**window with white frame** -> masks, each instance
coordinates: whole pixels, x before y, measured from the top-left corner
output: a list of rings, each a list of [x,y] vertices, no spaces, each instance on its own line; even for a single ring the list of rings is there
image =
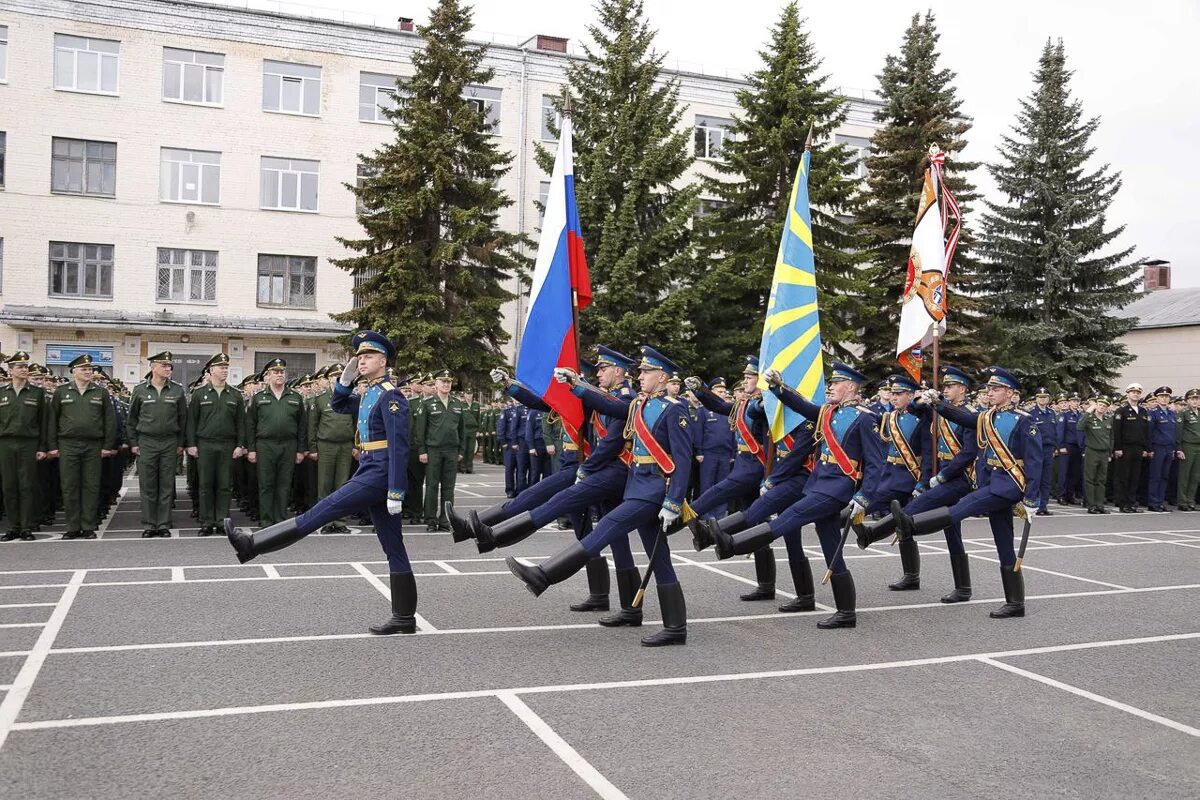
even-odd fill
[[[730,135],[729,130],[735,122],[731,119],[697,115],[695,120],[694,143],[694,153],[697,158],[719,160],[726,140]]]
[[[405,98],[405,91],[397,85],[397,76],[391,75],[360,72],[359,117],[360,121],[387,124],[391,122],[384,110],[395,110]]]
[[[163,64],[163,99],[194,104],[221,105],[223,96],[223,76],[225,56],[220,54],[164,47]]]
[[[195,250],[172,248],[157,248],[157,290],[156,299],[161,302],[179,302],[212,303],[216,301],[216,284],[218,255],[216,251]]]
[[[723,201],[713,199],[701,198],[692,217],[693,230],[701,230],[701,220],[717,211],[727,204]]]
[[[62,34],[54,34],[55,58],[54,63],[55,89],[114,94],[118,93],[119,51],[120,41],[98,39]]]
[[[52,141],[52,192],[109,197],[115,196],[115,182],[117,147],[116,143],[83,140],[54,137]]]
[[[356,187],[361,190],[366,184],[367,180],[378,175],[379,171],[377,166],[360,162],[357,167]],[[380,212],[380,208],[368,206],[362,199],[361,195],[356,195],[356,212],[361,215],[372,215]]]
[[[50,296],[101,299],[112,299],[114,245],[68,242],[49,242],[49,292]]]
[[[8,27],[4,25],[0,25],[0,82],[5,82],[7,79],[7,62],[8,40]]]
[[[500,134],[501,112],[501,90],[492,87],[472,86],[467,86],[464,91],[463,97],[484,115],[485,121],[490,128],[492,134]]]
[[[550,181],[541,181],[539,185],[538,199],[539,227],[544,219],[544,218],[550,187]]]
[[[177,202],[216,205],[220,203],[221,153],[163,147],[161,151],[160,186],[160,199],[165,202]]]
[[[264,60],[263,77],[263,111],[318,116],[320,112],[321,67],[294,63]]]
[[[316,257],[269,254],[259,254],[258,262],[257,302],[259,306],[275,306],[299,308],[315,308]]]
[[[261,207],[265,209],[303,211],[318,211],[318,191],[319,161],[290,159],[263,156],[261,160]]]
[[[0,189],[3,189],[5,185],[5,172],[6,150],[6,131],[0,131]]]
[[[834,138],[835,144],[844,145],[851,153],[851,159],[855,166],[854,176],[861,179],[866,179],[867,173],[865,158],[871,154],[870,139],[863,137],[836,134]]]
[[[561,130],[563,117],[560,111],[556,109],[555,104],[558,98],[554,95],[542,95],[541,140],[546,141],[557,141],[558,137],[556,132]]]

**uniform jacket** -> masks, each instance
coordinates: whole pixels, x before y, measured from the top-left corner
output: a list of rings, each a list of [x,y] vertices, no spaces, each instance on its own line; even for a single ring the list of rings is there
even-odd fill
[[[1002,437],[1011,454],[1021,467],[1024,477],[1025,486],[1021,487],[1007,470],[1000,465],[996,449],[981,433],[980,418],[987,411],[976,411],[964,406],[954,407],[943,401],[938,406],[939,413],[964,426],[972,426],[976,429],[978,446],[990,469],[979,477],[979,487],[995,495],[1019,502],[1023,499],[1027,505],[1036,505],[1039,501],[1040,482],[1043,465],[1043,450],[1039,427],[1028,412],[1018,409],[1003,409],[994,414],[994,423],[997,434]]]
[[[964,425],[946,417],[946,421],[959,444],[959,452],[953,455],[948,440],[944,437],[938,435],[938,454],[933,474],[937,476],[940,483],[946,483],[961,477],[972,483],[969,472],[979,458],[979,453],[975,425]],[[914,404],[908,406],[920,417],[932,436],[932,409],[926,404]]]
[[[1149,414],[1145,406],[1140,405],[1132,406],[1127,402],[1123,402],[1113,414],[1113,450],[1129,451],[1137,457],[1141,457],[1141,451],[1149,451]]]
[[[356,446],[366,445],[361,454],[355,480],[367,480],[386,489],[388,500],[403,500],[407,489],[407,475],[409,455],[409,402],[394,384],[385,379],[376,379],[361,396],[339,382],[335,383],[330,403],[335,412],[351,415],[356,422]],[[369,443],[385,442],[387,446],[381,449],[370,448]]]
[[[196,447],[200,439],[233,442],[235,447],[245,447],[246,441],[245,425],[248,402],[238,390],[228,386],[219,394],[210,384],[194,389],[190,397],[185,437],[186,447]]]
[[[185,439],[188,409],[185,388],[180,384],[169,380],[160,392],[149,380],[136,385],[132,391],[127,420],[127,441],[132,446],[139,446],[139,440],[144,437],[163,439],[176,438],[176,447],[183,447]]]
[[[76,384],[72,381],[57,388],[52,396],[47,427],[47,445],[50,450],[59,450],[60,439],[100,442],[102,449],[115,449],[118,442],[116,412],[107,392],[94,384],[87,387],[83,393],[78,392]]]

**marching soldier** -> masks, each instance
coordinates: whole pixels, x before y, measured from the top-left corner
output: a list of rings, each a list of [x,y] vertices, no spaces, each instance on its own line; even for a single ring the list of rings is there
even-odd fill
[[[458,462],[462,461],[465,448],[465,424],[463,413],[467,406],[450,395],[452,376],[449,370],[443,370],[435,376],[436,393],[426,398],[413,437],[413,446],[426,470],[424,516],[428,531],[450,530],[445,508],[447,504],[453,504]]]
[[[1133,382],[1125,389],[1126,400],[1113,414],[1114,500],[1123,513],[1141,513],[1137,506],[1137,497],[1144,458],[1149,458],[1148,411],[1140,403],[1143,392],[1142,385]]]
[[[245,405],[241,393],[228,385],[229,357],[224,352],[211,357],[204,367],[209,382],[193,391],[190,400],[185,440],[188,454],[195,463],[200,527],[199,536],[215,535],[220,520],[229,515],[233,463],[244,455],[246,438],[245,427]]]
[[[1108,415],[1109,399],[1101,394],[1095,394],[1084,409],[1075,427],[1084,437],[1084,472],[1085,500],[1089,515],[1109,513],[1105,507],[1105,501],[1108,467],[1113,454],[1113,419]]]
[[[172,526],[171,512],[174,496],[176,463],[185,443],[188,407],[183,386],[172,381],[173,357],[171,352],[165,351],[150,357],[150,378],[135,387],[132,394],[127,425],[129,442],[134,455],[138,457],[138,471],[143,538],[168,537]]]
[[[311,447],[315,442],[315,451],[309,456],[317,462],[317,503],[349,481],[353,461],[352,452],[354,445],[355,421],[351,415],[337,412],[332,406],[332,383],[341,373],[341,366],[333,365],[318,373],[323,390],[312,398],[308,422],[308,437]],[[325,526],[321,532],[336,533],[345,533],[350,530],[342,519],[336,519]]]
[[[91,354],[82,354],[68,364],[73,379],[57,389],[52,398],[47,425],[47,442],[50,457],[58,457],[67,529],[62,539],[95,539],[99,512],[102,459],[116,452],[116,415],[106,392],[93,382],[94,364]]]
[[[1177,507],[1182,511],[1197,511],[1196,504],[1200,490],[1200,387],[1188,390],[1185,396],[1186,408],[1180,414],[1177,428],[1179,440],[1176,446],[1180,454],[1177,496]]]
[[[295,467],[303,462],[307,451],[306,442],[307,431],[303,399],[297,391],[285,387],[286,363],[282,358],[274,358],[264,368],[267,386],[252,397],[246,420],[246,434],[249,462],[257,466],[259,489],[259,512],[263,526],[271,526],[285,519]]]
[[[30,383],[30,355],[23,351],[19,351],[6,358],[9,384],[0,388],[0,494],[3,498],[3,508],[9,520],[9,528],[0,541],[33,541],[35,537],[33,532],[39,521],[39,494],[46,489],[37,482],[38,464],[46,459],[46,396],[42,389]]]

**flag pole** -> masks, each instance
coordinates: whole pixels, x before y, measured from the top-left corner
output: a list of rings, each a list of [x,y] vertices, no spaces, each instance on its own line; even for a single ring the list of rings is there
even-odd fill
[[[940,381],[940,345],[941,323],[935,320],[932,331],[932,380],[931,385],[934,390],[938,390]],[[940,422],[936,403],[932,408],[932,455],[931,478],[937,474],[939,467],[940,431]],[[932,159],[941,151],[937,144],[932,144],[929,149],[930,157],[930,168],[937,179],[936,189],[939,201],[942,201],[940,173],[934,169]],[[948,303],[948,287],[943,283],[943,303]],[[947,268],[943,266],[944,274]]]
[[[572,300],[572,325],[577,362],[577,366],[581,367],[582,354],[580,343],[579,309],[577,288],[572,280],[571,296]],[[571,119],[572,113],[569,90],[565,83],[562,88],[562,115],[564,120]]]

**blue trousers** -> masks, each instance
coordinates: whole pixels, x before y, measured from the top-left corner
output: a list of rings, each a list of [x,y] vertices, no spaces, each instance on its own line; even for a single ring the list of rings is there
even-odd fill
[[[691,505],[693,510],[702,517],[724,517],[725,507],[729,501],[737,499],[749,500],[756,496],[764,476],[763,467],[756,457],[748,453],[740,453],[734,463],[733,467],[725,478],[700,495]]]
[[[911,500],[905,508],[906,513],[911,515],[941,507],[952,506],[971,492],[970,483],[962,476],[928,490]],[[962,539],[961,522],[955,520],[945,532],[949,554],[963,555],[965,551]]]
[[[781,513],[801,499],[809,476],[805,474],[773,486],[767,493],[758,497],[743,513],[747,526],[752,527],[767,521],[772,516]]]
[[[507,501],[502,507],[507,519],[540,506],[556,494],[572,485],[575,479],[575,470],[560,469],[548,478],[529,488],[516,497]]]
[[[503,462],[505,474],[505,492],[508,497],[514,497],[517,492],[517,470],[518,466],[517,457],[517,452],[513,449],[511,445],[505,444],[503,447]]]
[[[590,508],[597,505],[609,513],[621,503],[628,471],[621,462],[609,465],[588,476],[583,480],[558,491],[546,502],[531,510],[534,524],[540,527],[562,516],[577,516],[590,519]],[[619,569],[629,569],[635,566],[627,536],[616,538],[611,544],[614,566]],[[590,533],[581,525],[576,530],[577,539],[585,542]]]
[[[1170,472],[1175,453],[1174,445],[1159,445],[1155,444],[1153,449],[1154,455],[1149,461],[1148,494],[1148,506],[1159,506],[1165,504]]]
[[[387,451],[363,453],[359,468],[348,482],[296,518],[297,529],[306,535],[338,519],[357,514],[365,509],[370,513],[377,537],[387,557],[390,572],[411,574],[412,570],[403,540],[401,516],[388,514],[386,507],[388,475]]]
[[[902,507],[907,507],[912,498],[911,488],[906,491],[895,490],[883,493],[878,493],[873,501],[867,510],[867,514],[882,513],[887,513],[890,508],[890,504],[893,499],[898,500]]]
[[[699,491],[701,495],[725,479],[728,475],[732,466],[732,459],[730,451],[724,450],[702,451],[704,460],[698,464],[699,484]],[[719,516],[724,516],[724,507],[714,512]]]
[[[1065,446],[1068,452],[1057,457],[1058,465],[1058,495],[1063,498],[1074,499],[1082,495],[1083,468],[1082,451],[1077,444],[1070,443]]]
[[[768,525],[776,538],[784,537],[787,544],[789,536],[798,537],[795,546],[799,546],[798,535],[803,525],[812,523],[816,529],[827,566],[836,574],[847,572],[844,558],[836,551],[841,538],[840,513],[849,501],[816,492],[804,494],[802,499],[781,513]],[[793,546],[789,543],[789,556]]]
[[[638,499],[624,501],[605,515],[596,526],[594,530],[583,539],[581,543],[585,551],[594,558],[599,556],[605,546],[610,547],[622,540],[628,550],[628,534],[636,529],[640,535],[643,547],[648,556],[653,550],[658,537],[659,525],[658,514],[662,507],[661,500],[657,502]],[[665,535],[651,564],[657,584],[661,586],[673,584],[678,582],[671,560],[668,541]],[[617,554],[614,548],[614,562]]]
[[[1052,447],[1043,447],[1043,468],[1041,472],[1041,477],[1039,489],[1039,510],[1047,510],[1048,503],[1052,493],[1054,456],[1056,448]]]
[[[515,452],[516,460],[516,469],[515,490],[518,495],[530,486],[531,459],[528,452],[528,448],[524,444],[520,444]]]
[[[969,493],[949,508],[954,524],[971,517],[986,516],[989,521],[1001,566],[1012,567],[1016,560],[1014,545],[1013,516],[1013,506],[1021,502],[1020,496],[1015,498],[994,494],[985,487]]]

